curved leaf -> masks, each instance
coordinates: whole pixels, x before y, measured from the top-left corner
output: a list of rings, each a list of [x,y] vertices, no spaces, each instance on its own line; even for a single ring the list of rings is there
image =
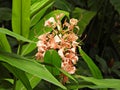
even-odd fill
[[[32,88],[29,81],[27,76],[26,76],[25,72],[14,67],[8,64],[4,63],[3,65],[11,72],[16,76],[14,77],[17,77],[23,84],[26,88],[28,90],[32,90]]]
[[[120,87],[119,82],[120,84],[120,79],[98,79],[91,77],[79,76],[80,78],[84,79],[84,80],[92,83],[96,85],[97,86],[99,86],[99,88],[112,88],[119,89]]]
[[[31,17],[37,13],[35,12],[37,12],[43,8],[47,5],[49,5],[47,4],[53,2],[53,0],[41,0],[39,1],[35,1],[37,2],[33,3],[30,10],[31,10],[30,15],[31,13]]]
[[[5,34],[1,33],[0,34],[0,50],[3,50],[7,52],[11,52],[11,48],[9,43]],[[3,29],[2,31],[4,31]]]
[[[12,26],[13,32],[14,32],[27,38],[28,38],[30,25],[30,6],[31,0],[26,0],[28,1],[24,0],[12,0]]]
[[[35,25],[41,18],[45,13],[48,8],[54,3],[52,2],[46,6],[37,13],[31,18],[31,27]]]
[[[32,87],[33,89],[41,80],[41,79],[33,75],[29,74],[27,74],[28,78],[30,82],[30,84]],[[20,80],[18,80],[16,84],[16,90],[26,90],[26,89],[23,84],[22,84]]]
[[[20,35],[13,32],[9,30],[4,28],[0,28],[0,33],[6,34],[15,38],[19,40],[25,41],[26,42],[35,43],[35,42],[28,39]]]
[[[62,61],[60,57],[57,52],[58,51],[53,50],[49,50],[47,51],[46,52],[44,58],[44,62],[48,64],[56,66],[56,67],[46,65],[46,67],[54,76],[59,75],[60,75],[60,71],[55,67],[61,68],[61,61]]]
[[[6,62],[6,63],[10,64],[10,65],[15,67],[19,69],[29,73],[36,76],[41,79],[43,79],[54,84],[55,85],[56,85],[64,89],[67,89],[59,82],[58,81],[58,80],[54,78],[52,74],[45,68],[46,67],[38,63],[34,60],[28,59],[24,57],[18,55],[7,53],[3,53],[5,52],[0,51],[0,61]]]
[[[91,72],[93,76],[93,77],[98,78],[103,78],[101,71],[99,69],[95,64],[91,58],[79,47],[79,51],[81,56],[88,65],[88,67],[89,67]]]
[[[59,9],[64,10],[70,12],[72,11],[73,7],[72,5],[65,0],[55,0],[55,2],[54,6]]]

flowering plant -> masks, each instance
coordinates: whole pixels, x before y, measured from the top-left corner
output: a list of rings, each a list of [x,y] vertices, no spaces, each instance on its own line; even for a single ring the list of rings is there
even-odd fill
[[[77,25],[78,21],[78,20],[73,18],[71,19],[70,19],[69,23],[65,20],[63,24],[62,23],[60,19],[63,15],[64,14],[59,14],[61,15],[57,15],[56,18],[52,17],[51,17],[46,21],[45,22],[44,26],[47,27],[51,27],[52,29],[52,31],[39,36],[38,38],[39,40],[37,43],[38,51],[36,55],[37,60],[43,60],[43,58],[47,50],[52,49],[57,50],[58,53],[62,60],[61,63],[61,68],[70,74],[74,74],[76,70],[76,67],[74,66],[78,60],[78,57],[76,53],[76,48],[78,45],[78,41],[77,43],[78,36],[73,32],[75,27],[76,28],[79,29]],[[68,77],[62,74],[63,78],[63,82],[66,82],[68,79]]]

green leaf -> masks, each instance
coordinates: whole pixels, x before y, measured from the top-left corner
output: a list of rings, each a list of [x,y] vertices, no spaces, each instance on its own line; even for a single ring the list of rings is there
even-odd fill
[[[7,78],[3,79],[11,83],[12,85],[14,82],[14,80],[9,78]]]
[[[45,28],[44,25],[45,20],[49,19],[51,17],[56,17],[56,15],[63,13],[64,13],[64,16],[62,18],[66,16],[69,17],[69,13],[65,11],[60,10],[57,10],[53,11],[45,16],[45,18],[44,16],[42,20],[41,20],[31,29],[29,38],[34,41],[37,41],[39,39],[35,38],[35,37],[37,33],[37,36],[47,32],[49,32],[53,29],[49,28]],[[33,51],[36,47],[36,45],[31,43],[32,44],[29,44],[23,47],[22,52],[21,56],[22,55],[25,55]]]
[[[35,42],[28,39],[20,35],[13,32],[9,30],[4,28],[0,28],[0,33],[6,34],[20,40],[27,42],[34,43],[35,45]]]
[[[61,68],[55,67],[65,75],[76,82],[77,83],[78,83],[74,77],[67,72],[61,69]]]
[[[120,0],[110,0],[110,1],[118,12],[120,13]]]
[[[120,87],[119,82],[120,84],[120,79],[98,79],[91,77],[79,76],[80,78],[84,79],[84,80],[92,83],[96,85],[97,86],[99,86],[99,88],[112,88],[119,89]]]
[[[51,17],[56,17],[56,15],[58,15],[62,13],[64,14],[62,18],[60,19],[63,19],[66,15],[69,19],[69,13],[65,11],[61,10],[57,10],[50,12],[50,13],[43,17],[43,19],[42,19],[31,29],[29,37],[31,39],[35,39],[33,38],[37,35],[35,34],[39,35],[50,31],[52,30],[48,30],[51,28],[48,28],[44,27],[44,25],[45,21],[49,19]]]
[[[55,0],[55,2],[54,6],[59,9],[61,10],[65,10],[66,11],[71,12],[73,8],[72,5],[65,0]]]
[[[5,8],[0,8],[0,12],[3,12],[1,13],[0,14],[0,22],[3,21],[7,21],[11,20],[11,13],[12,13],[10,8],[4,7]]]
[[[97,78],[101,78],[99,79],[103,78],[103,77],[100,70],[99,69],[95,64],[91,58],[79,47],[79,51],[81,56],[87,64],[90,69],[91,73],[92,73],[93,77]]]
[[[12,85],[9,81],[5,80],[0,80],[0,90],[12,90]]]
[[[5,34],[0,33],[0,49],[7,52],[11,52],[11,48],[9,43]],[[3,29],[3,31],[4,31],[4,30]]]
[[[27,74],[27,76],[30,82],[30,84],[32,87],[33,89],[41,80],[41,79],[33,75],[29,74]],[[26,89],[23,84],[22,84],[20,80],[18,80],[16,86],[16,90],[26,90]]]
[[[19,80],[20,78],[20,80],[26,88],[28,90],[32,90],[32,88],[28,79],[24,71],[18,69],[9,65],[9,64],[4,63],[3,65],[11,72],[15,75],[15,78],[16,76]]]
[[[78,35],[81,35],[84,31],[86,27],[90,22],[93,17],[94,17],[96,13],[91,11],[89,11],[79,8],[75,8],[75,10],[74,10],[72,15],[75,19],[76,18],[80,20],[78,23],[78,27],[79,25],[80,29],[78,33]]]
[[[46,52],[44,58],[44,62],[48,64],[51,64],[49,65],[45,65],[45,66],[54,76],[59,75],[60,75],[60,71],[56,68],[57,67],[60,68],[61,68],[61,61],[62,61],[60,56],[58,55],[57,51],[53,50],[49,50],[47,51]],[[51,65],[55,65],[53,66],[49,66]],[[55,68],[54,66],[55,66],[57,66]]]
[[[54,1],[52,0],[42,0],[38,1],[35,1],[37,2],[33,3],[30,10],[31,12],[30,11],[31,17],[37,13],[39,11],[45,7],[47,7],[45,6],[52,2]]]
[[[13,32],[14,32],[27,38],[28,38],[30,25],[30,4],[31,0],[26,0],[28,1],[24,0],[12,0],[12,26]]]
[[[76,78],[79,79],[79,84],[72,83],[64,85],[66,86],[68,90],[72,90],[77,89],[84,88],[88,87],[86,88],[91,88],[93,90],[93,89],[97,90],[102,89],[102,90],[106,90],[106,88],[113,88],[110,90],[119,90],[120,85],[119,87],[119,85],[120,79],[98,79],[91,77],[87,77],[79,75],[76,75]],[[60,90],[62,89],[58,89],[56,90]]]
[[[31,0],[31,5],[38,1],[40,0]]]
[[[31,18],[31,27],[35,25],[42,17],[45,13],[48,8],[54,3],[52,2],[46,6],[37,13]]]
[[[58,79],[55,79],[51,73],[45,68],[46,67],[36,62],[35,60],[29,59],[26,58],[18,55],[7,53],[3,53],[5,52],[0,51],[0,61],[6,62],[6,63],[10,64],[10,65],[15,67],[26,72],[36,76],[41,79],[43,79],[51,83],[60,87],[64,89],[66,89],[61,83],[56,80]]]
[[[96,60],[99,64],[100,67],[103,73],[108,73],[108,66],[106,61],[102,58],[97,55],[96,56]]]
[[[82,81],[78,84],[72,83],[64,85],[66,86],[68,90],[78,90],[82,88],[91,88],[93,90],[93,89],[97,89],[98,90],[100,87],[101,89],[101,86],[97,86],[91,83],[86,81],[87,82],[83,81],[85,82]],[[63,90],[61,89],[56,89],[59,90]]]

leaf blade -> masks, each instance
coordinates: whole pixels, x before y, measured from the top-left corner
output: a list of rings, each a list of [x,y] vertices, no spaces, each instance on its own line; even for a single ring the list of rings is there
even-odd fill
[[[13,0],[12,5],[12,28],[13,32],[14,32],[27,38],[28,38],[29,33],[30,21],[30,4],[31,0],[27,0],[27,3],[26,0]]]
[[[3,53],[5,52],[0,51],[0,61],[6,62],[7,63],[19,69],[29,73],[36,76],[41,79],[43,79],[60,87],[64,89],[66,89],[66,87],[64,87],[59,81],[58,83],[58,79],[57,81],[53,76],[45,67],[45,66],[42,65],[38,63],[37,62],[30,59],[28,59],[24,57],[18,55],[7,53]],[[14,63],[13,61],[14,59]]]
[[[15,38],[26,42],[35,43],[35,42],[28,39],[20,35],[13,32],[9,30],[4,28],[0,28],[0,33],[6,34]]]
[[[99,79],[103,78],[103,77],[100,70],[99,69],[88,55],[79,47],[79,50],[80,54],[84,60],[88,65],[88,67],[89,67],[91,72],[93,76],[93,77],[97,78],[101,78]]]
[[[120,88],[120,84],[119,86],[120,80],[118,79],[97,79],[93,77],[89,77],[81,76],[79,77],[83,79],[86,81],[91,82],[98,86],[102,88],[113,88],[117,89]]]
[[[58,55],[57,51],[53,50],[50,50],[46,51],[44,58],[44,62],[48,64],[56,66],[57,67],[48,66],[47,64],[46,67],[54,76],[59,75],[60,75],[60,71],[59,70],[58,71],[56,67],[60,68],[61,68],[61,61],[62,61],[59,55]]]
[[[0,33],[0,46],[1,50],[3,50],[7,52],[11,52],[11,48],[9,43],[5,34]]]
[[[20,80],[26,88],[28,90],[32,90],[32,88],[29,81],[27,76],[26,76],[25,72],[16,68],[11,66],[11,65],[4,63],[3,65],[11,72],[19,79],[20,79]]]
[[[42,79],[39,78],[33,75],[29,74],[27,74],[27,76],[30,82],[31,87],[34,88]],[[26,90],[26,89],[23,84],[22,84],[20,80],[18,80],[16,84],[16,90]]]
[[[79,8],[75,8],[75,10],[74,10],[72,15],[75,19],[76,18],[80,20],[78,23],[79,28],[80,26],[80,30],[78,31],[78,35],[81,35],[84,31],[86,27],[90,22],[93,17],[95,16],[96,12],[88,11],[84,9]]]

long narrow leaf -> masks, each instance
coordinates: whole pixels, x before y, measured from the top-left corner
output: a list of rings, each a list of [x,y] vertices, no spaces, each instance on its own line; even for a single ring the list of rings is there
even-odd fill
[[[33,75],[29,74],[27,74],[28,78],[30,82],[30,84],[32,87],[33,89],[41,80],[41,79]],[[22,84],[20,80],[18,80],[16,84],[16,90],[26,90],[25,86]]]
[[[31,27],[35,25],[41,18],[45,13],[48,8],[54,3],[52,2],[46,6],[37,13],[31,18]]]
[[[54,76],[59,75],[60,75],[60,71],[56,69],[58,68],[55,68],[58,67],[60,68],[61,66],[61,61],[62,61],[60,57],[57,52],[58,51],[53,50],[49,50],[47,51],[46,52],[44,58],[44,62],[52,65],[56,66],[56,67],[52,67],[52,66],[45,65],[46,67]]]
[[[4,63],[3,65],[11,72],[21,81],[26,88],[28,90],[32,90],[32,88],[28,79],[24,71],[18,69],[9,65],[9,64]]]
[[[120,79],[98,79],[91,77],[79,76],[81,78],[85,80],[86,81],[93,83],[97,86],[99,86],[99,88],[111,88],[120,89],[120,84],[119,86],[120,80]]]
[[[34,15],[40,10],[50,3],[54,1],[52,0],[42,0],[38,1],[33,4],[32,5],[30,10],[32,11],[30,13],[32,18],[33,14]]]
[[[0,28],[0,33],[6,34],[15,38],[19,40],[25,41],[26,42],[35,43],[35,42],[28,39],[20,35],[13,32],[9,30],[4,28]]]
[[[79,50],[80,54],[84,60],[87,64],[90,69],[91,73],[92,73],[93,77],[98,78],[103,78],[101,72],[97,66],[95,64],[91,58],[79,47]]]
[[[73,80],[77,83],[78,83],[74,77],[67,72],[63,70],[60,68],[56,67],[58,70],[68,77],[72,80]]]
[[[5,34],[1,33],[0,34],[0,49],[1,49],[7,52],[11,52],[11,48],[9,43]],[[3,31],[4,31],[4,30],[3,29]]]
[[[46,67],[38,63],[37,62],[30,59],[28,59],[24,57],[13,54],[7,53],[3,53],[5,52],[0,51],[0,61],[6,62],[7,63],[19,69],[29,73],[38,77],[41,79],[43,79],[56,85],[64,89],[67,89],[59,82],[58,81],[58,80],[54,78],[52,74],[45,68]]]
[[[30,20],[30,6],[31,0],[26,0],[28,1],[24,0],[12,0],[12,26],[13,32],[14,32],[27,38],[29,34]]]

